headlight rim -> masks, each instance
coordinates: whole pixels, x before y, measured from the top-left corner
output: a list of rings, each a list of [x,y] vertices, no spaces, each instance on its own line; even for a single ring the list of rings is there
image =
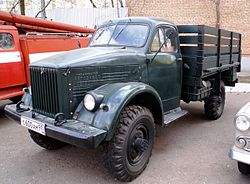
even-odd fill
[[[250,129],[250,120],[247,115],[243,114],[239,114],[241,115],[237,115],[234,119],[234,124],[235,128],[239,131],[244,132]],[[242,117],[246,118],[246,119],[248,123],[248,128],[246,129],[242,129],[238,127],[236,123],[238,118],[240,117]]]
[[[84,96],[83,100],[83,104],[86,110],[90,111],[94,111],[96,108],[96,101],[95,96],[90,93],[86,93]],[[90,108],[86,107],[85,99],[87,95],[89,95],[93,98],[94,102],[94,104],[93,108],[89,109]]]
[[[102,101],[104,96],[103,95],[99,95],[94,93],[91,91],[89,92],[87,92],[84,96],[83,100],[83,104],[86,110],[92,112],[96,111],[99,107]],[[92,109],[88,109],[85,105],[84,98],[85,100],[86,95],[89,95],[93,97],[95,104],[93,108]]]

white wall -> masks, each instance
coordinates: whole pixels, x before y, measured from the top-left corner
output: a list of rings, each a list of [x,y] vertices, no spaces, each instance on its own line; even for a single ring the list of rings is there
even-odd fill
[[[244,56],[242,57],[241,66],[241,71],[244,72],[250,72],[250,56]]]
[[[116,8],[73,8],[71,9],[55,9],[47,10],[46,13],[47,19],[50,20],[71,24],[82,26],[86,26],[92,28],[94,28],[95,25],[99,25],[100,24],[104,21],[116,18],[118,17],[118,11],[119,9],[119,16],[122,17],[127,17],[128,15],[128,8],[120,8],[117,10]],[[25,15],[29,16],[34,17],[38,11],[36,10],[27,10]]]

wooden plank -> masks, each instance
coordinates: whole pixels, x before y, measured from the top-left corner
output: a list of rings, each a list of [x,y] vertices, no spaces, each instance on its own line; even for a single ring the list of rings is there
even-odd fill
[[[209,68],[216,67],[217,63],[217,56],[206,56],[208,57],[204,57],[203,64],[203,70],[205,70]]]
[[[177,26],[179,33],[198,33],[199,31],[199,26],[197,25],[177,25]]]
[[[234,31],[233,36],[234,37],[232,38],[237,39],[239,40],[241,36],[241,34],[239,33],[235,33]]]
[[[204,35],[204,43],[207,44],[217,44],[218,42],[218,38],[216,37],[206,35],[205,37]]]
[[[223,65],[230,64],[230,54],[226,55],[221,55],[220,59],[220,63]]]
[[[218,29],[213,27],[205,26],[204,27],[204,34],[216,35],[217,37],[218,33]]]
[[[224,54],[226,55],[221,55],[220,59],[223,60],[229,60],[230,58],[230,54]]]
[[[208,56],[203,58],[205,59],[202,61],[206,62],[210,62],[213,61],[217,59],[217,56]]]
[[[221,29],[221,36],[224,37],[229,37],[230,39],[231,33],[232,32],[222,29]]]
[[[221,45],[230,45],[231,39],[228,39],[221,37]]]
[[[216,55],[217,53],[217,46],[204,46],[204,54],[205,56],[210,55]]]
[[[199,42],[199,37],[197,36],[180,36],[180,44],[202,44],[202,42]]]
[[[237,45],[238,46],[240,42],[240,40],[236,40],[234,39],[232,43],[233,45]]]
[[[239,57],[239,54],[232,54],[232,60],[235,62],[237,62]]]
[[[239,53],[239,47],[233,47],[232,49],[232,53]]]
[[[218,51],[217,53],[217,46],[204,46],[204,49],[202,50],[201,51],[198,47],[194,46],[181,46],[181,53],[186,56],[202,56],[204,53],[204,57],[205,56],[217,55]],[[229,47],[221,47],[221,53],[229,53]]]
[[[230,54],[230,47],[228,46],[226,47],[222,47],[220,48],[221,54]]]
[[[182,35],[184,36],[180,36],[180,44],[217,44],[218,39],[217,37],[209,36],[188,36]]]
[[[180,49],[181,47],[181,52],[183,56],[196,56],[194,57],[199,56],[203,56],[203,50],[199,50],[197,46],[181,46]]]

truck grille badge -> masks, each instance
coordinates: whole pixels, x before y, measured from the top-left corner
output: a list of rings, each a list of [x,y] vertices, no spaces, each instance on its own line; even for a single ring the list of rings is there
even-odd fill
[[[42,66],[40,74],[42,75],[45,71],[45,67],[44,69]]]

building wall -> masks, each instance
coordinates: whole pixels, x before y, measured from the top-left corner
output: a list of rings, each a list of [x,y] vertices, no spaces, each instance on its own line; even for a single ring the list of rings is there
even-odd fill
[[[99,25],[105,21],[120,17],[127,17],[128,15],[128,8],[118,8],[120,9],[112,8],[72,8],[68,9],[52,9],[46,10],[46,15],[48,20],[70,24],[81,26],[86,26],[90,28],[94,28],[94,27]],[[27,10],[25,15],[33,17],[37,12],[37,10]]]
[[[216,26],[217,17],[216,14],[216,7],[215,0],[170,0],[166,1],[158,0],[127,0],[126,3],[129,9],[129,16],[147,16],[162,17],[177,24],[205,24],[211,26]],[[250,0],[220,0],[220,28],[226,29],[242,33],[242,50],[244,55],[250,55]]]

